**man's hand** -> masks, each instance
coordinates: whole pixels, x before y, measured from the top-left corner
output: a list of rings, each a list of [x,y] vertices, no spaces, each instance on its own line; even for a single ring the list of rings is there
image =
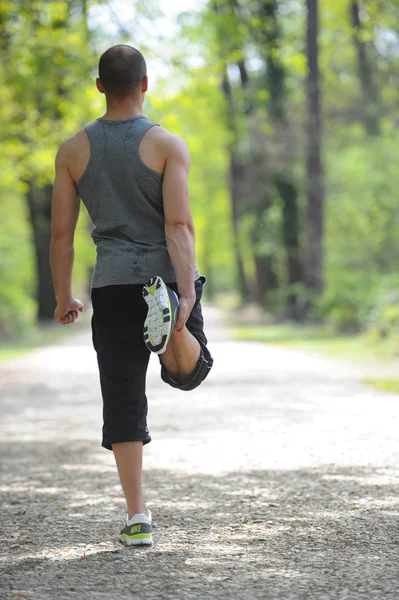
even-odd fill
[[[178,318],[174,328],[174,330],[178,332],[182,331],[190,315],[196,300],[196,296],[190,297],[179,297],[179,309]]]
[[[72,298],[68,303],[62,304],[59,303],[55,311],[55,319],[63,325],[68,325],[73,323],[79,316],[79,312],[83,312],[84,308],[83,304],[80,300]]]

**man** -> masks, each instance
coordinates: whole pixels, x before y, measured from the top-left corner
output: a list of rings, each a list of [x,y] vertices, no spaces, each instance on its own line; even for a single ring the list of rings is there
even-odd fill
[[[144,502],[141,482],[143,445],[151,441],[147,424],[146,373],[151,351],[160,355],[162,380],[182,390],[193,390],[205,379],[213,364],[204,333],[200,301],[205,278],[199,276],[194,259],[194,228],[189,206],[188,182],[189,154],[185,141],[142,116],[142,107],[148,84],[145,60],[139,51],[129,46],[119,45],[108,49],[100,58],[97,89],[106,96],[106,113],[60,146],[56,159],[52,220],[51,262],[57,303],[55,319],[64,325],[72,324],[83,310],[83,304],[72,296],[71,281],[74,255],[73,242],[81,197],[95,226],[92,234],[97,250],[97,259],[93,277],[91,294],[93,307],[92,327],[94,347],[97,353],[103,402],[103,446],[113,451],[127,504],[127,522],[120,535],[121,541],[130,545],[151,544],[151,514]]]

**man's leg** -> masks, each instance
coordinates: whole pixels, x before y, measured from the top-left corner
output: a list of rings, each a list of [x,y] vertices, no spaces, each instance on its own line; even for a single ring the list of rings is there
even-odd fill
[[[182,331],[173,331],[173,326],[176,319],[176,306],[178,291],[176,283],[165,284],[160,277],[155,277],[143,288],[143,295],[149,308],[144,329],[144,338],[149,349],[156,352],[166,344],[166,350],[160,353],[159,357],[162,365],[161,376],[164,381],[173,387],[188,391],[196,388],[206,377],[213,364],[213,360],[206,346],[207,340],[203,331],[203,320],[200,302],[205,281],[204,276],[195,281],[196,301],[186,324]],[[167,330],[169,322],[172,327],[171,335]],[[162,321],[160,323],[160,312]]]
[[[169,374],[177,383],[182,384],[186,383],[191,379],[195,372],[198,361],[200,357],[201,349],[200,345],[196,338],[188,331],[187,327],[184,327],[182,331],[178,332],[174,331],[171,336],[166,351],[160,355],[162,363]]]
[[[139,513],[148,514],[143,498],[142,485],[142,469],[143,443],[140,441],[136,442],[124,442],[112,444],[112,449],[114,454],[123,491],[126,498],[128,514],[129,519],[135,514]]]
[[[113,450],[123,491],[126,498],[127,509],[129,518],[142,513],[149,516],[143,499],[142,484],[142,471],[143,445],[151,440],[146,422],[147,410],[147,400],[145,392],[146,374],[150,354],[144,343],[142,329],[145,316],[145,304],[142,298],[142,285],[119,285],[93,289],[92,298],[94,312],[92,321],[93,331],[93,341],[97,354],[103,400],[103,412],[104,420],[102,445],[109,450]],[[129,543],[132,537],[129,530]]]

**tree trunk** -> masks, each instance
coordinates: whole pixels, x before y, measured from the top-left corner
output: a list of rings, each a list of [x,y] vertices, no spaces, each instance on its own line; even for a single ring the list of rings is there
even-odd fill
[[[244,302],[248,301],[250,297],[250,292],[244,268],[244,263],[240,247],[239,236],[239,205],[241,194],[243,170],[243,166],[236,155],[235,149],[231,148],[230,163],[230,186],[232,205],[232,221],[234,237],[234,247],[235,259],[237,271],[238,285],[241,297]]]
[[[291,166],[291,161],[289,149],[289,125],[286,112],[286,96],[285,69],[280,57],[279,52],[281,33],[278,21],[278,5],[276,0],[262,1],[259,6],[259,14],[264,24],[262,45],[266,64],[266,83],[270,96],[268,111],[273,129],[275,147],[279,147],[279,154],[272,168],[271,178],[283,203],[282,219],[283,225],[282,240],[287,259],[286,265],[289,290],[287,300],[287,308],[289,316],[294,316],[297,304],[297,290],[292,286],[303,281],[303,275],[302,260],[300,250],[300,227],[297,190],[293,180],[288,179],[287,172]]]
[[[279,56],[280,34],[280,29],[277,17],[277,13],[278,9],[277,0],[264,0],[260,2],[259,11],[259,15],[265,25],[264,31],[266,55],[266,68],[267,88],[270,93],[269,111],[272,121],[281,125],[286,123],[285,104],[286,89],[285,84],[285,69]]]
[[[212,256],[214,248],[214,244],[215,234],[218,235],[217,230],[215,233],[215,218],[212,212],[212,207],[208,205],[207,210],[206,235],[206,242],[204,245],[202,253],[202,262],[204,270],[203,273],[207,278],[207,284],[205,288],[206,297],[211,303],[215,299],[216,289],[216,277],[214,277],[215,272],[212,263]],[[207,198],[211,197],[212,193],[210,189],[210,193],[207,193]]]
[[[252,151],[251,164],[247,165],[246,176],[251,182],[251,206],[249,210],[255,214],[256,220],[252,227],[250,234],[252,245],[252,251],[255,270],[255,277],[256,281],[255,292],[255,298],[257,303],[264,307],[267,302],[268,291],[269,292],[278,288],[279,282],[275,269],[275,257],[272,255],[267,255],[260,253],[258,249],[264,241],[264,229],[262,219],[267,219],[267,210],[270,206],[267,190],[268,185],[266,174],[260,171],[264,166],[264,162],[259,160],[255,153]],[[247,117],[251,117],[254,113],[255,107],[248,94],[249,78],[245,62],[242,58],[237,64],[240,74],[241,85],[244,96],[245,108],[245,113]],[[262,182],[259,186],[254,185],[254,181]]]
[[[267,303],[267,296],[271,290],[278,288],[278,280],[275,272],[274,263],[274,257],[271,255],[266,256],[256,254],[254,258],[256,277],[256,298],[257,302],[261,307],[265,307]]]
[[[235,111],[233,101],[232,92],[226,69],[223,79],[223,91],[226,101],[228,109],[227,119],[229,128],[233,135],[233,140],[230,146],[230,159],[229,174],[230,190],[232,206],[232,221],[234,238],[233,241],[238,282],[239,292],[243,301],[247,301],[250,296],[249,288],[244,269],[244,263],[240,247],[239,238],[239,205],[242,198],[242,190],[244,174],[244,166],[238,157],[236,148],[237,136],[235,121]]]
[[[283,242],[287,257],[287,281],[289,290],[288,294],[287,303],[288,316],[295,319],[301,318],[301,308],[298,304],[298,290],[294,287],[303,282],[303,272],[300,242],[300,227],[298,209],[297,191],[295,186],[290,182],[278,176],[275,180],[275,184],[279,192],[279,195],[283,202]]]
[[[279,288],[279,282],[275,267],[275,258],[274,254],[270,253],[267,254],[254,250],[253,254],[255,269],[256,280],[255,295],[256,302],[262,307],[266,307],[269,299],[270,292]],[[263,242],[264,234],[264,228],[255,226],[251,229],[251,241],[254,248],[256,248]]]
[[[35,252],[36,276],[36,291],[35,295],[37,302],[37,318],[40,322],[54,319],[54,312],[56,304],[55,300],[53,283],[50,265],[51,214],[52,185],[47,185],[41,189],[35,188],[32,182],[29,182],[29,189],[27,193],[27,200],[29,209]]]
[[[240,160],[237,149],[238,137],[236,120],[237,118],[232,91],[224,58],[225,57],[226,39],[218,33],[218,39],[219,49],[218,56],[219,60],[223,63],[223,73],[221,85],[223,94],[226,101],[227,109],[226,121],[227,127],[231,134],[231,141],[229,145],[229,183],[232,212],[233,242],[238,289],[242,302],[248,301],[250,294],[249,288],[244,269],[244,263],[240,246],[239,235],[239,222],[240,210],[239,206],[242,198],[241,192],[242,186],[241,178],[243,175],[243,166]],[[220,18],[221,12],[218,0],[212,0],[211,7],[215,14]]]
[[[307,245],[306,268],[307,266],[306,280],[308,291],[319,295],[323,290],[323,238],[324,216],[324,189],[323,180],[322,147],[321,107],[319,85],[318,46],[318,0],[307,0],[307,58],[308,68],[307,91],[308,117],[308,144],[307,167],[307,200],[306,223]]]
[[[358,73],[362,92],[361,107],[364,126],[367,134],[371,136],[376,136],[380,134],[379,105],[379,96],[378,89],[373,82],[372,69],[367,54],[367,45],[362,39],[362,25],[359,13],[359,2],[353,1],[350,6],[351,20],[353,28],[353,39],[357,55],[358,69]]]

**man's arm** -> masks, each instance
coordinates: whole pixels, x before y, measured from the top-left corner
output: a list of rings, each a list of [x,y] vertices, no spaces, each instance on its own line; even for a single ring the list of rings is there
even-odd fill
[[[168,141],[168,148],[163,181],[163,200],[164,204],[166,240],[170,258],[176,273],[178,290],[180,295],[180,306],[178,319],[175,327],[178,332],[182,330],[190,314],[195,302],[194,272],[195,268],[195,238],[194,227],[189,204],[188,177],[190,162],[189,152],[185,142],[176,136],[171,136]]]
[[[79,214],[80,200],[76,187],[67,166],[68,147],[64,143],[58,151],[55,164],[56,172],[53,190],[52,211],[52,232],[50,252],[51,266],[53,276],[57,306],[55,313],[56,320],[65,325],[75,321],[79,313],[83,311],[83,305],[80,301],[73,298],[71,288],[73,264],[74,260],[74,236]]]

